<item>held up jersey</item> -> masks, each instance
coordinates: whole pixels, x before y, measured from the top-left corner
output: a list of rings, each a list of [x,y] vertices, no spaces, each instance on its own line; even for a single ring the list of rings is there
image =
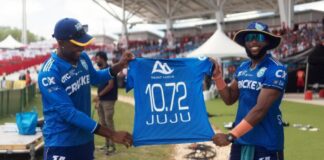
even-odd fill
[[[243,62],[237,70],[235,74],[236,80],[238,83],[239,93],[240,91],[239,100],[239,104],[235,124],[238,124],[248,113],[256,104],[261,88],[270,88],[278,90],[282,92],[280,96],[272,105],[263,120],[258,124],[250,131],[236,141],[241,144],[252,145],[256,145],[264,147],[270,150],[283,150],[283,146],[284,138],[281,112],[279,107],[284,93],[285,87],[287,83],[287,71],[285,67],[281,63],[276,60],[272,58],[270,54],[267,54],[265,58],[257,65],[255,69],[250,69],[251,61]]]
[[[202,81],[205,75],[210,75],[212,70],[212,63],[206,58],[196,58],[184,59],[184,58],[165,60],[166,59],[143,59],[139,58],[130,62],[128,70],[126,88],[128,90],[134,88],[135,104],[135,120],[133,134],[134,146],[162,144],[189,143],[189,142],[210,141],[214,133],[209,123],[202,93]]]
[[[80,60],[78,61],[77,66],[73,66],[66,61],[58,57],[56,53],[52,53],[51,58],[45,62],[39,74],[38,81],[39,86],[42,97],[44,120],[44,124],[43,133],[46,147],[69,146],[75,146],[85,144],[93,140],[93,132],[97,125],[97,123],[89,117],[91,110],[91,105],[90,98],[91,100],[90,85],[94,84],[106,83],[110,78],[108,69],[97,71],[94,68],[87,54],[83,52],[80,56]]]

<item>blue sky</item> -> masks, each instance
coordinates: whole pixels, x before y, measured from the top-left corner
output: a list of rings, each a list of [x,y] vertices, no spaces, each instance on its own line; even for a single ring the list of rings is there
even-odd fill
[[[46,38],[50,38],[54,28],[55,23],[60,19],[66,17],[71,17],[79,19],[81,23],[89,25],[89,34],[101,34],[105,33],[110,35],[121,31],[121,26],[120,22],[116,20],[102,9],[96,4],[91,0],[27,0],[27,27],[30,31]],[[22,3],[21,5],[22,0],[0,0],[0,26],[7,26],[21,28],[22,24]],[[324,11],[324,0],[314,3],[301,6],[294,8],[299,10],[301,9],[310,8]],[[142,30],[156,30],[157,26],[151,25],[136,25],[132,28],[135,30],[141,29]],[[134,21],[138,21],[139,19],[135,17]],[[118,13],[120,10],[115,8]]]

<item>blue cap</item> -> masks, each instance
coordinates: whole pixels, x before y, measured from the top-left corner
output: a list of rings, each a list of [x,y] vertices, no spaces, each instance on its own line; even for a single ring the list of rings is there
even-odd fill
[[[54,33],[52,36],[58,40],[68,40],[72,43],[79,46],[86,46],[90,44],[94,39],[94,38],[86,33],[86,29],[84,25],[81,24],[78,20],[71,18],[65,18],[58,21],[55,26]]]
[[[234,41],[235,41],[242,46],[245,46],[245,36],[250,33],[260,33],[265,35],[269,43],[267,47],[269,49],[273,49],[277,47],[281,42],[281,37],[273,34],[269,32],[269,29],[267,25],[263,23],[259,22],[250,22],[246,29],[241,30],[236,33],[234,37]]]

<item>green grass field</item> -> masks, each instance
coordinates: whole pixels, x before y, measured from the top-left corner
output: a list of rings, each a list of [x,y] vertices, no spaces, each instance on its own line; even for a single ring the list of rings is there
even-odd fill
[[[128,149],[125,147],[121,145],[117,145],[117,150],[116,154],[109,156],[109,160],[146,160],[150,159],[159,160],[169,159],[170,154],[172,151],[172,146],[170,145],[157,146],[139,147],[133,147]],[[114,118],[115,122],[116,130],[124,130],[128,131],[132,134],[133,124],[134,114],[134,110],[133,106],[125,103],[117,102],[115,106],[115,114]],[[96,159],[101,160],[107,159],[107,157],[104,153],[104,152],[97,149],[95,155]],[[103,146],[105,141],[104,138],[100,137],[101,136],[96,136],[95,139],[96,146]],[[97,114],[96,113],[94,119],[98,120]]]
[[[282,107],[283,117],[284,121],[290,122],[290,126],[285,128],[285,159],[290,160],[320,160],[324,155],[323,149],[324,143],[324,135],[323,131],[324,127],[323,119],[324,111],[324,107],[319,106],[288,102],[283,102]],[[117,144],[117,153],[108,157],[108,159],[114,160],[144,160],[148,159],[161,160],[166,160],[171,159],[173,147],[172,145],[141,147],[136,148],[134,147],[127,149],[123,146]],[[230,106],[225,106],[223,102],[218,99],[206,102],[208,112],[211,114],[215,114],[216,116],[210,119],[211,123],[223,131],[226,132],[223,127],[223,123],[233,121],[235,116],[236,110],[237,109],[236,105]],[[115,117],[114,117],[117,130],[125,130],[132,132],[134,113],[133,106],[119,102],[116,104]],[[293,123],[308,124],[321,129],[319,132],[302,131],[292,127]],[[29,105],[32,106],[36,106],[40,116],[42,116],[40,95],[37,95],[36,99]],[[15,116],[0,117],[0,123],[9,122],[15,122]],[[103,152],[96,149],[95,155],[98,160],[107,159],[107,157]],[[104,139],[98,136],[95,139],[96,146],[101,147],[104,143]],[[126,94],[123,90],[119,90],[119,93],[123,95],[132,96],[133,92]],[[98,120],[97,114],[93,114],[95,115],[94,119]],[[31,110],[31,107],[24,109],[27,111]]]

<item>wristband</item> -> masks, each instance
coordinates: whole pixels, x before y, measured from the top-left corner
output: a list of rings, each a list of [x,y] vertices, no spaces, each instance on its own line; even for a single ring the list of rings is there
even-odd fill
[[[251,130],[254,127],[251,124],[244,119],[234,128],[234,129],[230,131],[231,134],[237,138],[241,137],[242,136]]]

